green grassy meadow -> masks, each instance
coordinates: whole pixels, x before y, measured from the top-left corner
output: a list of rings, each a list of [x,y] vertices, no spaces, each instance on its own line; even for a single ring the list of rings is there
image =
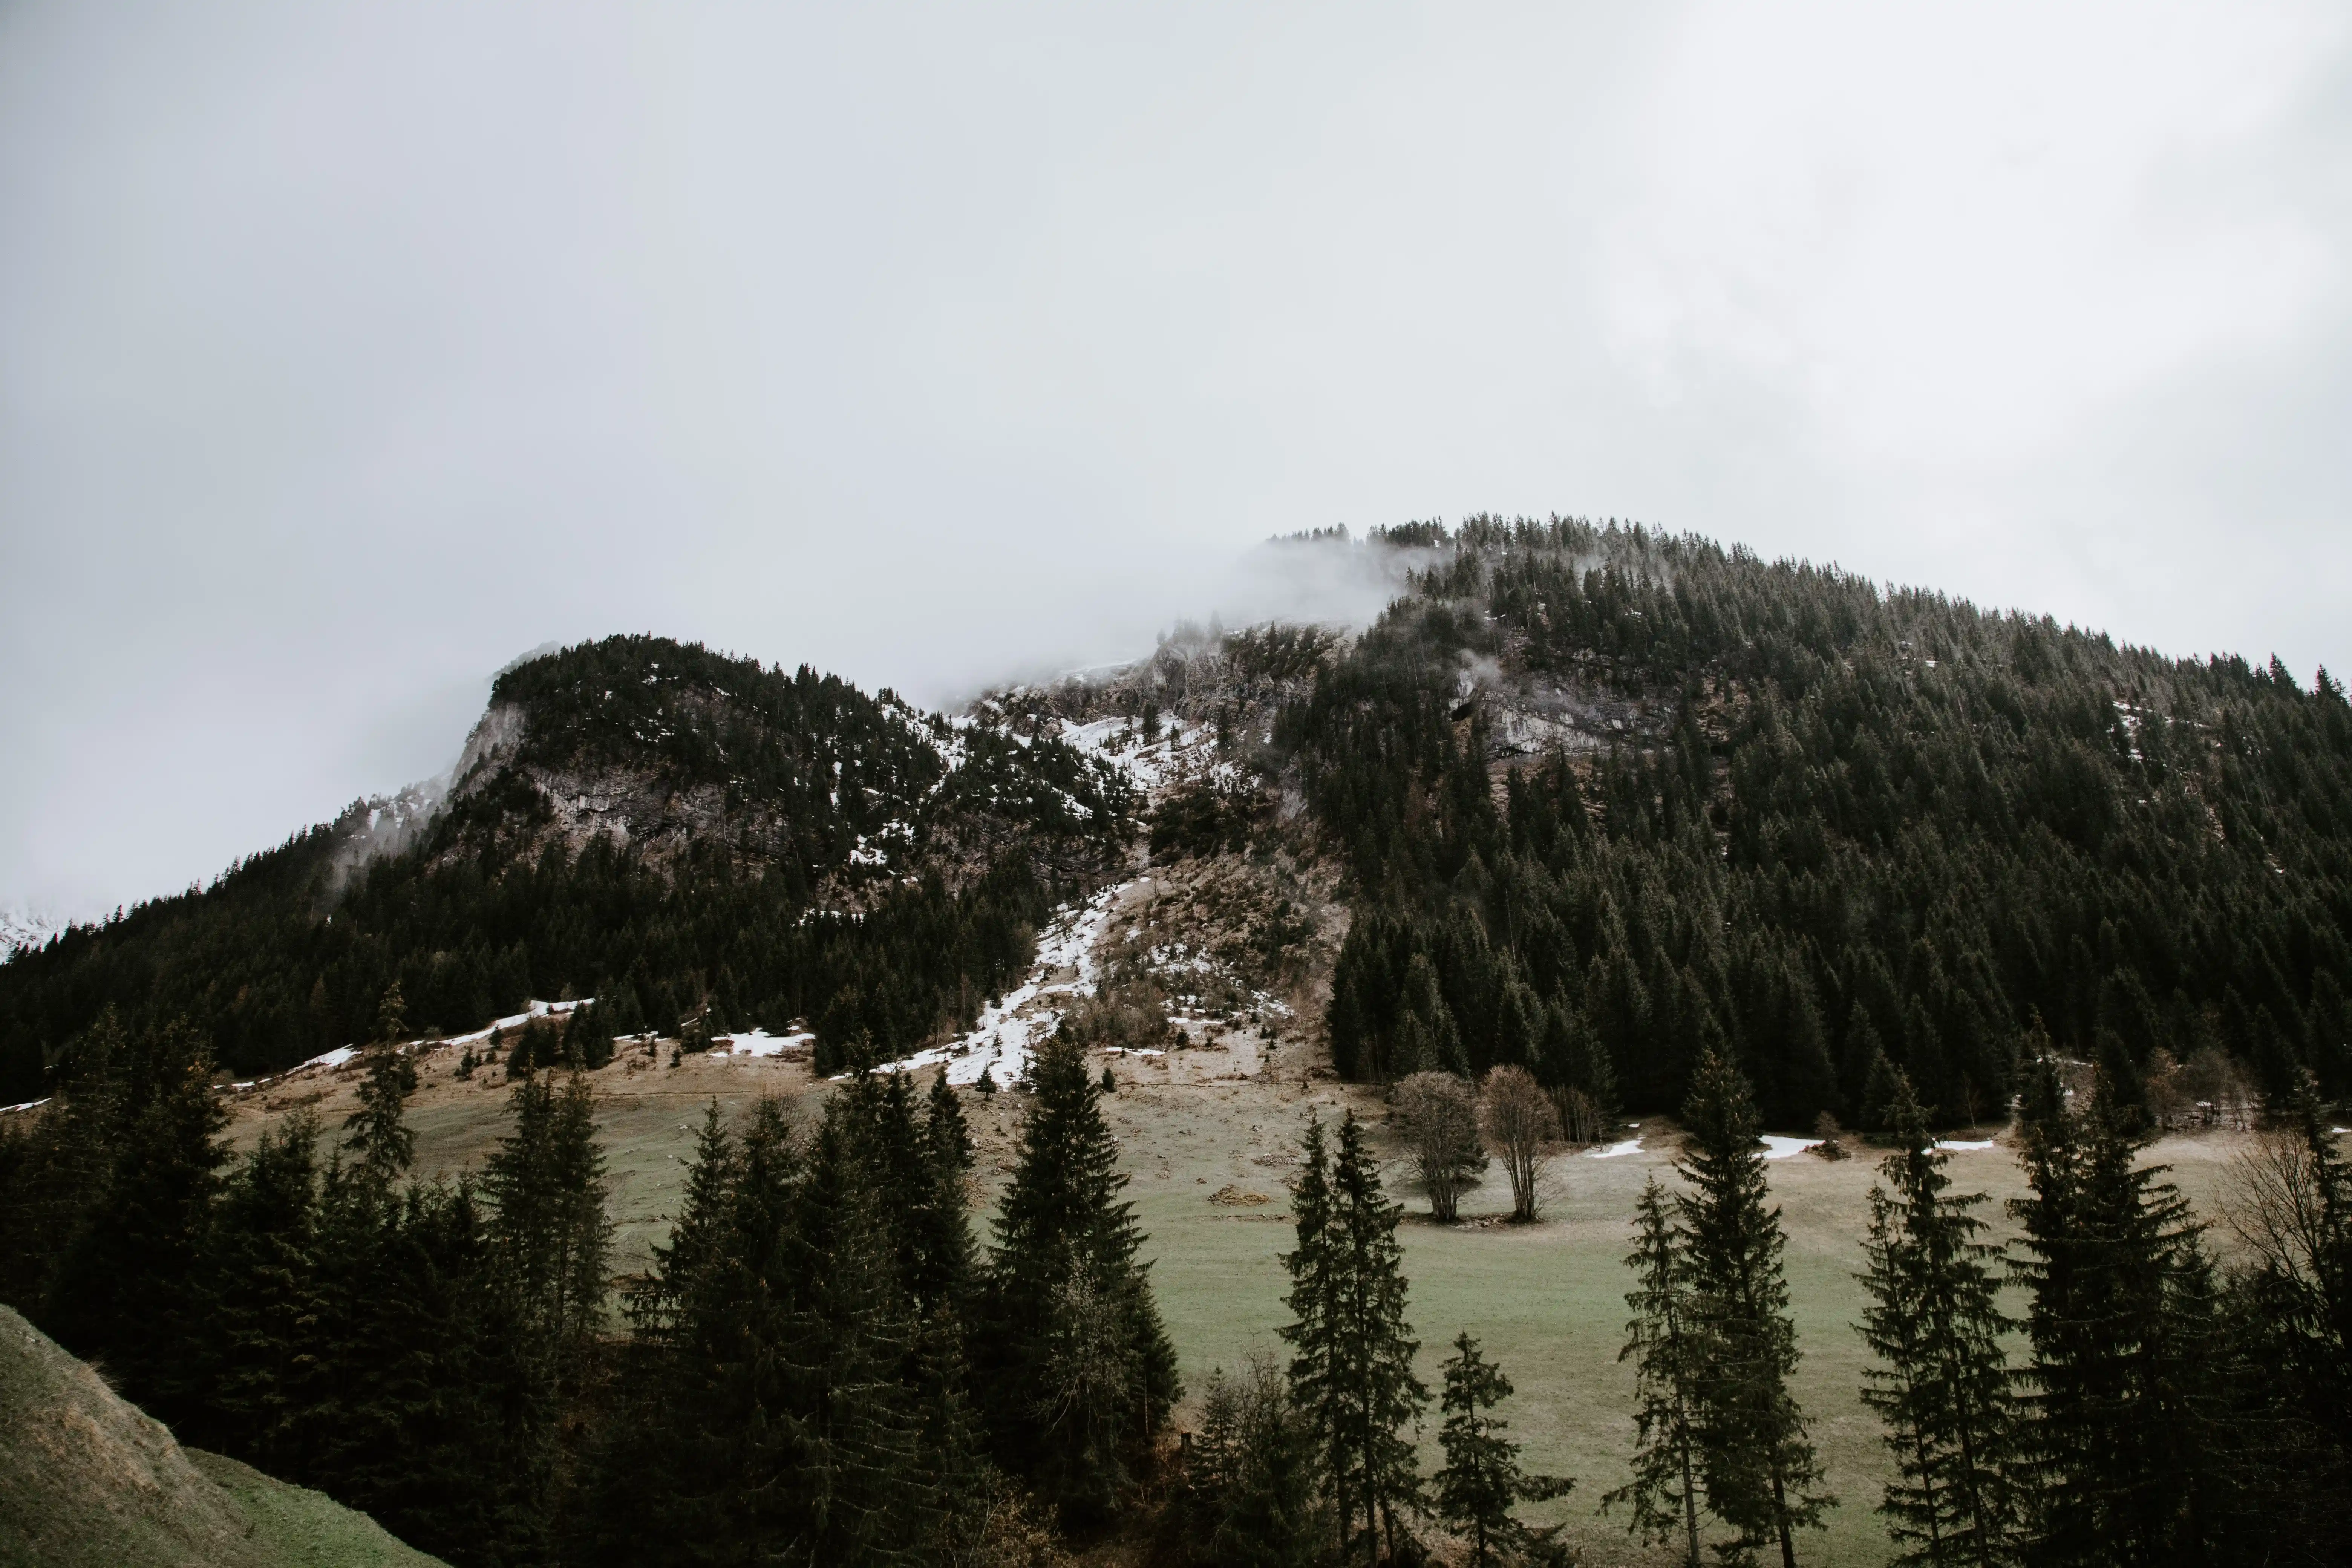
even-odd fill
[[[1409,1216],[1402,1231],[1423,1375],[1433,1395],[1423,1444],[1425,1471],[1439,1464],[1433,1398],[1453,1336],[1467,1329],[1514,1380],[1517,1395],[1504,1408],[1532,1468],[1577,1478],[1570,1496],[1529,1510],[1536,1520],[1566,1520],[1589,1564],[1666,1561],[1672,1553],[1645,1552],[1596,1510],[1601,1494],[1624,1481],[1633,1436],[1631,1369],[1618,1363],[1629,1281],[1622,1266],[1635,1195],[1651,1173],[1670,1180],[1671,1128],[1651,1121],[1640,1152],[1607,1160],[1570,1154],[1554,1162],[1554,1189],[1541,1224],[1519,1227],[1498,1223],[1509,1202],[1498,1171],[1464,1200],[1465,1223],[1445,1228]],[[1278,1354],[1286,1279],[1277,1258],[1292,1243],[1283,1180],[1308,1115],[1335,1119],[1349,1105],[1377,1128],[1384,1110],[1378,1092],[1333,1083],[1171,1080],[1170,1072],[1122,1069],[1130,1079],[1106,1108],[1122,1147],[1160,1308],[1195,1394],[1213,1367],[1238,1368],[1253,1354]],[[1824,1531],[1800,1542],[1801,1561],[1825,1568],[1874,1568],[1892,1554],[1874,1510],[1888,1469],[1877,1424],[1858,1398],[1865,1352],[1858,1334],[1860,1243],[1877,1156],[1867,1152],[1837,1163],[1802,1153],[1767,1166],[1790,1240],[1785,1262],[1804,1360],[1795,1385],[1839,1502]],[[667,1227],[705,1103],[739,1110],[764,1093],[793,1100],[810,1120],[824,1089],[793,1063],[709,1057],[675,1068],[619,1063],[597,1076],[599,1116],[617,1226],[615,1272],[641,1268]],[[478,1169],[502,1130],[507,1084],[493,1074],[461,1084],[436,1058],[410,1111],[424,1174]],[[981,1154],[976,1207],[981,1226],[1007,1173],[1024,1097],[1011,1093],[964,1098]],[[2154,1152],[2209,1221],[2237,1136],[2170,1138]],[[1960,1188],[1992,1194],[1984,1214],[2006,1229],[2000,1201],[2023,1190],[2011,1151],[1957,1152],[1950,1167]],[[339,1127],[354,1084],[338,1080],[317,1107],[325,1128]],[[1391,1191],[1412,1212],[1421,1207],[1401,1164],[1390,1166]],[[248,1112],[231,1130],[236,1142],[249,1142],[263,1119]],[[1265,1197],[1258,1205],[1212,1202],[1225,1188]]]

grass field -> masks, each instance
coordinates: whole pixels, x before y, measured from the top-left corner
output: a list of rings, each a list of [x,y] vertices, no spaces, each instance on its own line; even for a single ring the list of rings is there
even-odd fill
[[[0,1565],[49,1568],[436,1568],[439,1561],[404,1546],[365,1515],[344,1508],[324,1495],[268,1477],[233,1459],[181,1447],[165,1427],[118,1397],[97,1370],[76,1360],[6,1307],[0,1307]]]
[[[1641,1152],[1618,1158],[1561,1157],[1544,1221],[1530,1227],[1498,1223],[1508,1199],[1498,1176],[1464,1200],[1465,1223],[1449,1228],[1410,1218],[1402,1231],[1423,1375],[1433,1391],[1453,1335],[1467,1329],[1512,1377],[1518,1394],[1505,1409],[1533,1468],[1578,1479],[1570,1497],[1529,1511],[1534,1519],[1564,1519],[1590,1564],[1654,1561],[1596,1510],[1601,1494],[1623,1481],[1632,1437],[1631,1370],[1618,1363],[1629,1281],[1622,1265],[1634,1198],[1649,1174],[1667,1175],[1672,1130],[1651,1121]],[[1175,1054],[1144,1068],[1133,1058],[1113,1064],[1126,1081],[1108,1109],[1119,1136],[1160,1305],[1190,1384],[1197,1392],[1213,1367],[1238,1368],[1252,1353],[1276,1353],[1286,1279],[1277,1257],[1292,1244],[1284,1183],[1299,1133],[1310,1113],[1335,1120],[1348,1105],[1376,1123],[1383,1112],[1378,1092],[1324,1081],[1272,1083],[1227,1076],[1242,1060],[1207,1050]],[[1790,1239],[1786,1263],[1804,1361],[1795,1385],[1839,1500],[1824,1531],[1800,1542],[1801,1559],[1828,1568],[1873,1568],[1891,1553],[1874,1510],[1888,1470],[1876,1424],[1857,1397],[1865,1352],[1853,1327],[1863,1298],[1854,1272],[1875,1158],[1831,1163],[1803,1153],[1767,1166]],[[824,1090],[801,1066],[771,1059],[695,1058],[674,1068],[627,1054],[595,1078],[620,1237],[616,1269],[636,1269],[667,1230],[704,1103],[740,1108],[768,1092],[800,1102],[806,1117]],[[411,1117],[426,1174],[478,1167],[503,1126],[505,1080],[487,1075],[461,1084],[443,1052],[429,1058]],[[2219,1135],[2168,1140],[2153,1152],[2207,1218],[2240,1138]],[[980,1151],[982,1213],[1007,1173],[1022,1095],[965,1096]],[[2000,1200],[2022,1191],[2013,1153],[1998,1148],[1953,1154],[1956,1181]],[[348,1110],[356,1077],[352,1072],[278,1089],[279,1109],[312,1093],[329,1128]],[[257,1132],[266,1101],[250,1102],[231,1131],[240,1142]],[[1437,1465],[1433,1418],[1424,1435],[1424,1468]],[[1391,1171],[1392,1194],[1415,1207],[1400,1171]]]

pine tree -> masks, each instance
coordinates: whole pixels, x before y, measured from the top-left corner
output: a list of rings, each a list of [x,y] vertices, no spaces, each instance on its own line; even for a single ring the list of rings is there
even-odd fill
[[[2033,1349],[2021,1465],[2032,1559],[2054,1564],[2132,1565],[2200,1561],[2211,1547],[2214,1436],[2208,1388],[2214,1339],[2210,1273],[2184,1200],[2156,1168],[2136,1163],[2144,1141],[2117,1109],[2096,1101],[2084,1110],[2069,1108],[2053,1062],[2039,1061],[2027,1094],[2025,1163],[2032,1193],[2011,1205],[2024,1234],[2015,1273],[2032,1294],[2026,1324]]]
[[[346,1120],[350,1145],[357,1152],[359,1170],[380,1188],[388,1191],[413,1165],[415,1138],[404,1120],[405,1099],[417,1088],[418,1077],[401,1043],[406,1028],[403,994],[397,981],[386,990],[380,1007],[376,1036],[366,1050],[367,1075],[359,1090],[359,1107]]]
[[[37,1321],[48,1321],[44,1310],[62,1260],[107,1187],[122,1137],[126,1076],[133,1060],[130,1039],[110,1005],[84,1034],[68,1044],[51,1070],[52,1100],[37,1118],[11,1117],[0,1124],[0,1298]]]
[[[1471,1537],[1473,1568],[1488,1568],[1519,1553],[1531,1541],[1548,1540],[1551,1531],[1536,1532],[1514,1518],[1511,1510],[1521,1501],[1543,1500],[1564,1495],[1573,1484],[1569,1479],[1525,1473],[1519,1464],[1519,1445],[1501,1436],[1508,1423],[1486,1414],[1514,1392],[1501,1368],[1484,1360],[1477,1342],[1465,1331],[1454,1341],[1455,1355],[1444,1363],[1443,1424],[1439,1438],[1447,1462],[1433,1479],[1438,1514],[1458,1532]]]
[[[268,1130],[228,1183],[216,1208],[198,1301],[205,1331],[187,1379],[191,1417],[181,1432],[185,1440],[229,1452],[281,1475],[296,1468],[289,1441],[301,1392],[294,1373],[320,1309],[315,1236],[319,1220],[316,1118],[306,1107],[276,1129]]]
[[[1044,1499],[1076,1519],[1103,1519],[1114,1511],[1179,1391],[1174,1357],[1151,1293],[1132,1205],[1118,1196],[1127,1181],[1080,1045],[1058,1036],[1039,1049],[1030,1069],[1035,1093],[1024,1118],[1013,1177],[1002,1202],[980,1303],[978,1384],[999,1461],[1033,1479]]]
[[[44,1310],[45,1325],[77,1355],[104,1358],[135,1400],[154,1398],[182,1356],[185,1337],[204,1331],[187,1317],[227,1152],[216,1138],[227,1116],[210,1089],[211,1058],[204,1043],[186,1024],[175,1023],[132,1040],[119,1110],[119,1131],[105,1184],[61,1259]]]
[[[1759,1142],[1759,1122],[1744,1079],[1720,1053],[1702,1055],[1683,1120],[1691,1136],[1676,1169],[1691,1189],[1677,1200],[1687,1247],[1695,1322],[1703,1349],[1699,1394],[1701,1476],[1711,1510],[1738,1530],[1744,1549],[1778,1541],[1783,1568],[1794,1568],[1793,1530],[1817,1527],[1833,1499],[1815,1491],[1822,1473],[1800,1409],[1787,1385],[1799,1359],[1780,1258],[1786,1243],[1777,1208],[1770,1208]]]
[[[1324,1531],[1317,1505],[1314,1452],[1299,1413],[1293,1408],[1283,1376],[1269,1359],[1259,1358],[1238,1378],[1213,1372],[1203,1395],[1201,1432],[1188,1447],[1186,1497],[1197,1560],[1214,1568],[1311,1568]]]
[[[604,1159],[596,1141],[591,1092],[583,1077],[572,1073],[559,1093],[551,1077],[527,1077],[509,1097],[513,1125],[487,1162],[483,1186],[495,1209],[491,1228],[506,1279],[525,1321],[558,1357],[571,1358],[583,1347],[601,1316],[612,1226],[604,1212]]]
[[[1637,1377],[1636,1444],[1631,1481],[1603,1496],[1603,1510],[1624,1502],[1633,1505],[1628,1529],[1651,1545],[1685,1536],[1684,1568],[1696,1568],[1700,1561],[1697,1479],[1699,1346],[1696,1338],[1687,1262],[1674,1222],[1668,1193],[1651,1177],[1637,1204],[1635,1247],[1624,1261],[1638,1283],[1625,1300],[1633,1311],[1618,1360],[1635,1359]]]
[[[1896,1084],[1892,1121],[1902,1145],[1880,1167],[1894,1194],[1874,1185],[1863,1282],[1871,1298],[1859,1330],[1882,1364],[1866,1370],[1864,1399],[1883,1419],[1899,1479],[1888,1484],[1880,1510],[1903,1553],[1895,1562],[1935,1568],[1993,1568],[2012,1559],[2014,1512],[2007,1480],[2015,1426],[2000,1337],[2011,1325],[1997,1309],[2000,1249],[1978,1240],[1986,1225],[1970,1211],[1985,1201],[1982,1194],[1947,1195],[1948,1156],[1937,1152],[1906,1078]]]
[[[1360,1547],[1368,1563],[1376,1561],[1384,1542],[1391,1557],[1398,1552],[1397,1513],[1419,1504],[1420,1482],[1412,1443],[1400,1429],[1416,1426],[1429,1395],[1411,1365],[1418,1346],[1404,1318],[1407,1290],[1395,1231],[1401,1211],[1386,1200],[1362,1128],[1350,1110],[1341,1123],[1338,1152],[1327,1164],[1320,1122],[1310,1125],[1294,1205],[1298,1247],[1284,1258],[1293,1280],[1289,1301],[1295,1321],[1280,1331],[1296,1352],[1289,1371],[1293,1394],[1315,1434],[1343,1556]]]
[[[974,1280],[975,1257],[964,1185],[976,1162],[973,1144],[957,1097],[942,1069],[934,1076],[919,1146],[927,1178],[916,1217],[919,1227],[917,1260],[911,1288],[919,1308],[931,1316],[966,1313]]]

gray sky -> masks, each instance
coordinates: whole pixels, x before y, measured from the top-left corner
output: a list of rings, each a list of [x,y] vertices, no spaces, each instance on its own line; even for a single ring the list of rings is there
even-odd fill
[[[182,886],[337,807],[446,765],[500,663],[544,641],[652,629],[940,700],[1008,672],[1131,655],[1177,615],[1264,613],[1286,594],[1237,561],[1270,532],[1491,510],[1622,515],[2056,615],[2164,647],[2352,668],[2352,11],[2295,5],[1147,6],[40,5],[0,11],[0,899],[78,913]]]

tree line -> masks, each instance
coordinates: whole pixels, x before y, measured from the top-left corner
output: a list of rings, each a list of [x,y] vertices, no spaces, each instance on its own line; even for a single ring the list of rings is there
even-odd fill
[[[77,1046],[52,1105],[0,1135],[0,1294],[194,1445],[227,1453],[367,1511],[408,1542],[459,1565],[744,1562],[1030,1563],[1061,1529],[1088,1530],[1116,1516],[1152,1470],[1180,1386],[1110,1134],[1079,1045],[1061,1039],[1038,1053],[1013,1173],[983,1249],[970,1224],[971,1142],[954,1091],[897,1074],[857,1073],[809,1127],[766,1101],[736,1126],[707,1115],[669,1238],[613,1299],[612,1239],[590,1078],[581,1064],[523,1071],[510,1092],[506,1131],[478,1173],[419,1180],[404,1103],[416,1081],[398,991],[387,993],[352,1115],[332,1131],[298,1112],[232,1160],[203,1039],[184,1025],[131,1032],[109,1016]]]
[[[707,1113],[668,1237],[616,1294],[591,1080],[577,1060],[516,1079],[504,1134],[478,1173],[420,1181],[404,1106],[415,1083],[399,994],[385,997],[354,1110],[333,1133],[298,1113],[232,1161],[201,1039],[183,1026],[136,1034],[108,1019],[81,1043],[58,1100],[0,1138],[0,1289],[182,1436],[365,1509],[405,1539],[457,1564],[743,1562],[1054,1563],[1064,1538],[1139,1527],[1202,1565],[1417,1563],[1440,1526],[1476,1564],[1568,1561],[1559,1531],[1518,1515],[1573,1483],[1528,1470],[1500,1412],[1512,1384],[1466,1332],[1439,1365],[1437,1469],[1423,1474],[1418,1441],[1430,1413],[1398,1226],[1368,1128],[1352,1114],[1307,1127],[1295,1179],[1283,1356],[1209,1378],[1190,1431],[1171,1427],[1181,1388],[1101,1100],[1115,1089],[1067,1035],[1039,1050],[1008,1183],[982,1246],[969,1215],[973,1144],[945,1079],[856,1072],[808,1125],[765,1101],[735,1123]],[[2352,1519],[2352,1175],[2308,1092],[2248,1167],[2237,1261],[2223,1268],[2162,1168],[2144,1164],[2145,1112],[2044,1051],[2029,1068],[2018,1136],[2030,1192],[2011,1205],[2017,1240],[1990,1243],[1980,1194],[1956,1194],[1917,1097],[1902,1079],[1860,1261],[1867,1405],[1883,1422],[1894,1475],[1876,1504],[1905,1564],[2100,1567],[2338,1561]],[[1675,1185],[1650,1181],[1634,1207],[1625,1346],[1636,1376],[1631,1478],[1601,1505],[1689,1563],[1797,1557],[1836,1503],[1792,1384],[1801,1356],[1750,1085],[1726,1055],[1709,1052],[1694,1074]],[[1548,1100],[1505,1069],[1482,1099],[1487,1129]]]

